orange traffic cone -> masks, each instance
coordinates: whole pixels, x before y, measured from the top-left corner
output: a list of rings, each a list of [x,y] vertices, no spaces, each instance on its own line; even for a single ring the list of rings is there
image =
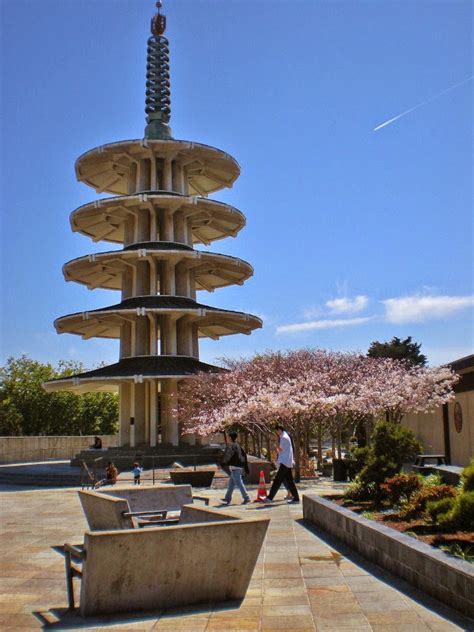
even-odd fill
[[[260,472],[259,489],[258,487],[257,497],[255,501],[256,502],[263,502],[267,497],[267,496],[264,471],[262,469]]]

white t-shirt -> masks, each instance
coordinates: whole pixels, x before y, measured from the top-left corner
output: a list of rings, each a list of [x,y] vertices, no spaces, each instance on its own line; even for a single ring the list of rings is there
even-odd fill
[[[279,444],[281,451],[278,456],[277,464],[282,464],[290,468],[294,467],[294,458],[292,445],[291,440],[287,432],[283,431],[280,437]]]

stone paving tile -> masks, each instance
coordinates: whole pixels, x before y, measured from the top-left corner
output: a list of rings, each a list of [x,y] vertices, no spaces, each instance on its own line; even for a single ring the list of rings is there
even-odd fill
[[[335,586],[339,585],[348,586],[343,576],[332,576],[330,577],[305,577],[304,580],[306,587],[327,586]]]
[[[262,619],[262,631],[273,630],[292,630],[309,629],[314,630],[313,616],[309,615],[272,616],[266,616],[264,615]]]
[[[301,578],[275,578],[271,579],[263,578],[263,587],[265,591],[268,588],[276,588],[299,587],[303,587],[304,585],[303,579]]]
[[[411,612],[412,609],[410,604],[401,600],[397,601],[381,602],[374,601],[370,602],[359,602],[366,613],[376,612],[387,612],[387,611],[400,613],[406,611]]]
[[[334,595],[309,595],[309,600],[311,607],[327,609],[326,608],[332,609],[335,606],[344,604],[351,605],[360,606],[357,602],[352,595],[348,594]]]
[[[274,606],[285,605],[304,605],[308,604],[308,598],[306,594],[302,594],[297,596],[283,596],[279,595],[275,596],[264,596],[263,601],[263,605],[265,606],[276,605]]]
[[[260,624],[260,616],[257,617],[243,618],[228,619],[230,618],[211,618],[207,625],[206,630],[213,630],[227,628],[230,624],[234,629],[243,630],[250,630],[258,629]]]
[[[280,616],[285,617],[306,615],[311,616],[312,612],[310,606],[305,604],[297,605],[292,604],[290,605],[279,605],[265,606],[264,604],[263,611],[263,617],[271,617]]]
[[[421,618],[413,611],[407,611],[403,612],[391,610],[387,610],[383,612],[367,612],[366,616],[369,623],[379,625],[411,624],[422,624],[423,622]]]
[[[356,627],[365,627],[370,628],[366,618],[361,614],[353,614],[351,613],[347,614],[339,613],[334,616],[323,617],[319,615],[315,615],[314,618],[317,630],[324,630],[328,628],[347,629],[351,630]]]
[[[309,596],[317,595],[348,593],[352,592],[347,584],[342,584],[328,585],[327,583],[323,585],[316,585],[310,586],[306,581],[306,588]],[[311,578],[308,579],[311,581]]]
[[[237,619],[244,618],[242,619],[258,618],[260,617],[262,608],[259,604],[258,606],[243,606],[239,608],[226,609],[223,607],[214,609],[210,616],[211,620],[214,619]]]
[[[331,603],[329,607],[330,609],[329,613],[331,621],[337,620],[337,616],[340,614],[363,614],[361,607],[356,603]],[[325,613],[328,606],[318,603],[310,601],[313,615],[318,616]]]

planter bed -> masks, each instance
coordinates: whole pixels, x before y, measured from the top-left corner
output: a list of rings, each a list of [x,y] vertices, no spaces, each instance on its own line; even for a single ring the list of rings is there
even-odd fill
[[[424,520],[420,518],[404,519],[398,518],[397,513],[384,513],[384,511],[377,511],[371,502],[360,501],[344,502],[344,497],[337,495],[324,497],[339,505],[363,517],[373,520],[402,533],[404,533],[434,547],[448,546],[454,544],[458,544],[461,549],[470,550],[474,551],[474,532],[456,531],[447,532],[440,527]],[[372,514],[371,516],[363,515],[366,511]]]
[[[474,616],[474,566],[467,562],[450,557],[427,544],[390,528],[379,522],[367,519],[329,500],[313,494],[303,495],[303,512],[304,518],[326,531],[352,548],[366,558],[466,615]]]

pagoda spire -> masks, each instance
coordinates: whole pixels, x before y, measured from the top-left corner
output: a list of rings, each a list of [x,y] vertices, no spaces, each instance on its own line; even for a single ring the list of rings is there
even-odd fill
[[[171,115],[171,101],[169,55],[169,41],[164,35],[166,28],[166,16],[161,13],[162,2],[158,0],[156,4],[157,10],[151,21],[151,35],[147,42],[147,63],[145,108],[147,125],[145,129],[145,138],[152,139],[168,140],[172,138],[169,123]]]

